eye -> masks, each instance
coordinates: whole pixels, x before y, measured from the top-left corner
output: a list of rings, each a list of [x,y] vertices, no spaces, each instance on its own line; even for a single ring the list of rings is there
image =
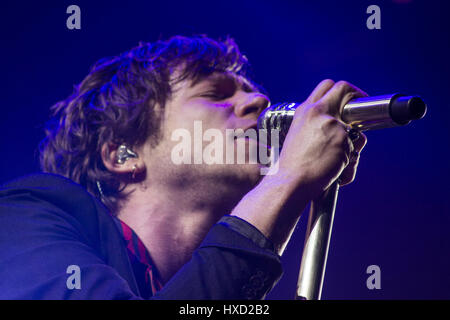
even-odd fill
[[[210,91],[201,95],[201,96],[215,101],[219,101],[224,100],[233,95],[231,95],[225,92],[217,91]]]
[[[205,82],[205,86],[200,94],[201,97],[209,99],[213,101],[221,101],[231,97],[236,93],[237,89],[237,85],[234,79],[232,78],[221,75],[221,76],[214,77],[209,79]]]

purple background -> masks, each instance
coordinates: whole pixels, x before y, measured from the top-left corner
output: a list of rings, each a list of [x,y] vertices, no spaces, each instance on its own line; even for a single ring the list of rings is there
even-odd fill
[[[445,1],[265,1],[261,0],[193,1],[129,1],[113,5],[108,1],[39,1],[27,3],[20,1],[2,1],[0,25],[2,44],[2,57],[0,137],[0,182],[38,170],[37,144],[43,137],[43,125],[49,114],[49,107],[70,94],[73,85],[80,82],[94,62],[100,58],[121,53],[141,41],[151,41],[177,34],[189,35],[203,33],[213,37],[229,35],[234,37],[252,64],[256,80],[265,86],[274,102],[289,100],[302,102],[321,79],[347,80],[373,95],[401,92],[422,95],[429,107],[426,117],[405,127],[368,132],[368,143],[362,155],[356,182],[340,190],[322,298],[327,299],[449,299],[450,268],[448,228],[450,224],[448,141],[450,50],[449,10],[443,6]],[[307,218],[305,213],[284,256],[285,275],[268,299],[290,299],[294,296]],[[381,30],[368,30],[366,26],[366,7],[375,3],[381,7]],[[80,30],[67,30],[66,25],[66,8],[72,4],[80,5],[82,18]],[[381,290],[368,290],[366,286],[366,268],[373,263],[381,268]]]

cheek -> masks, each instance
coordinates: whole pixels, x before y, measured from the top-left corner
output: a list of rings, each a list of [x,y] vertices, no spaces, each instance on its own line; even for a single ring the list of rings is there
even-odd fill
[[[227,127],[227,123],[230,116],[230,110],[232,110],[229,104],[202,103],[198,102],[199,103],[192,103],[183,105],[173,116],[176,123],[179,127],[189,128],[193,128],[194,122],[200,122],[204,130],[207,129],[222,129]]]

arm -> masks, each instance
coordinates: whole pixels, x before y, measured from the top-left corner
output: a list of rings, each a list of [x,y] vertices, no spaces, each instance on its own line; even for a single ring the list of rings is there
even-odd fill
[[[179,270],[155,297],[157,299],[221,299],[249,299],[253,300],[264,298],[282,275],[280,257],[274,253],[273,246],[258,230],[241,219],[225,215],[210,231],[198,249],[194,252],[191,260]]]
[[[247,194],[235,208],[232,214],[246,220],[257,228],[274,243],[277,252],[281,255],[303,210],[309,202],[315,199],[333,183],[340,176],[342,186],[352,182],[355,176],[359,153],[366,143],[366,138],[362,133],[360,138],[352,142],[345,131],[346,126],[339,117],[343,107],[350,99],[367,95],[357,88],[345,82],[334,82],[330,80],[325,80],[320,83],[305,102],[296,110],[294,118],[284,143],[278,162],[278,172],[272,175],[265,176],[257,187]]]

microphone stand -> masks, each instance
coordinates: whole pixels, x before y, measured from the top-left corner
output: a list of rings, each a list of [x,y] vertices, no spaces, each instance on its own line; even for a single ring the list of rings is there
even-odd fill
[[[308,224],[306,232],[305,242],[300,269],[297,287],[296,300],[320,300],[321,296],[324,277],[331,234],[339,187],[338,181],[335,181],[320,197],[312,202],[310,210]]]

